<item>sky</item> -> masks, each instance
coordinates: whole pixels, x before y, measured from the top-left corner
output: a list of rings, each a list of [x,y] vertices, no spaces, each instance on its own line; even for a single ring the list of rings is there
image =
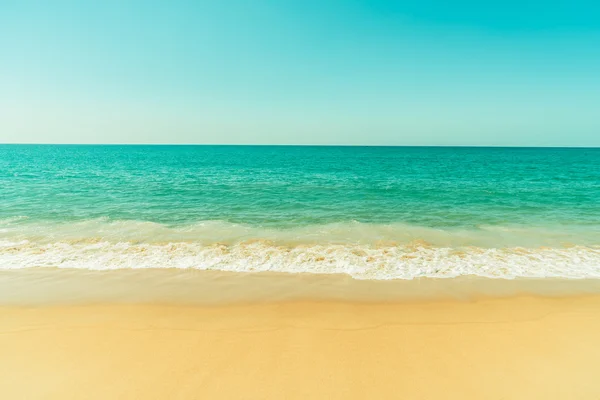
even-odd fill
[[[174,143],[531,146],[600,146],[600,1],[486,1],[284,0],[157,1],[147,0],[61,1],[0,0],[0,143]]]

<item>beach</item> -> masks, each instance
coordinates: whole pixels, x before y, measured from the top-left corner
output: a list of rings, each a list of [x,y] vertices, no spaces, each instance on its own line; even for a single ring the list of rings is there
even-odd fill
[[[596,399],[600,394],[597,372],[600,349],[597,344],[600,327],[600,296],[576,298],[539,298],[527,297],[477,300],[473,302],[445,301],[379,304],[327,302],[300,302],[211,306],[116,305],[56,306],[36,308],[0,307],[0,393],[3,398],[20,399],[192,398],[297,399],[402,398],[421,399],[444,398],[469,399]]]
[[[288,274],[235,274],[162,271],[123,275],[118,271],[96,273],[39,269],[20,276],[1,274],[0,285],[4,293],[10,284],[24,294],[22,299],[0,307],[0,393],[3,398],[19,399],[192,398],[294,398],[341,399],[355,398],[566,399],[598,399],[600,386],[596,379],[600,349],[596,344],[600,329],[600,295],[594,294],[598,284],[590,281],[524,282],[501,280],[459,280],[363,282],[336,276],[307,276]],[[46,281],[45,300],[34,301],[26,293]],[[117,280],[138,295],[126,297],[110,289]],[[260,289],[234,298],[230,295],[250,286]],[[73,289],[85,283],[92,296],[86,297]],[[189,281],[198,291],[181,289],[179,281]],[[288,293],[287,287],[305,288],[304,292]],[[172,281],[171,289],[155,283]],[[153,279],[140,280],[142,274]]]
[[[398,399],[600,399],[598,371],[600,326],[600,190],[597,177],[600,165],[599,149],[239,146],[0,146],[0,399]]]
[[[0,90],[0,400],[354,400],[600,400],[600,51],[600,2],[304,1],[65,1],[0,1],[1,62]]]

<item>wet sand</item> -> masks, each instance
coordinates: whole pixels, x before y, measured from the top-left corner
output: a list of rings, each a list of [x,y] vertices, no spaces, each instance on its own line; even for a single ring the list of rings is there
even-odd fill
[[[458,283],[441,282],[435,285],[451,285],[442,297],[379,300],[377,294],[369,301],[353,299],[313,299],[288,297],[229,299],[225,287],[249,282],[242,277],[219,277],[215,291],[192,302],[178,296],[165,303],[164,293],[152,300],[148,294],[161,286],[152,287],[141,297],[116,300],[115,293],[100,302],[99,292],[85,301],[71,295],[48,303],[0,305],[0,397],[10,399],[133,399],[198,398],[225,399],[340,399],[399,398],[422,399],[600,399],[600,383],[597,378],[600,367],[600,295],[588,294],[581,296],[556,290],[550,295],[514,293],[514,287],[496,296],[479,293],[470,296],[465,288],[459,296],[447,296],[458,291]],[[18,279],[4,275],[0,290],[12,282],[18,290],[33,290],[35,285],[51,287],[47,277],[31,271],[37,278]],[[117,279],[114,274],[102,278],[92,274],[102,288],[107,279]],[[363,286],[348,281],[342,286],[350,292]],[[219,289],[227,301],[217,302]],[[290,277],[300,287],[302,277]],[[197,275],[198,282],[210,275]],[[259,278],[275,282],[281,278]]]
[[[527,296],[561,297],[600,294],[600,279],[527,279],[523,278],[511,280],[464,276],[448,279],[423,278],[410,280],[357,280],[342,274],[296,274],[272,272],[246,273],[211,270],[177,269],[135,269],[101,270],[46,268],[25,268],[12,270],[0,270],[0,305],[58,305],[104,303],[139,303],[197,305],[222,305],[227,304],[294,301],[383,302],[460,299],[472,300],[477,298]]]

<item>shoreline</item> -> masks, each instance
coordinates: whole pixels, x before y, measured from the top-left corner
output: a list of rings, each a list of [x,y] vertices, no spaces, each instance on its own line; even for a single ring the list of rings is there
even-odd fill
[[[468,276],[449,278],[423,278],[408,280],[358,280],[343,274],[325,274],[265,272],[246,273],[184,269],[126,269],[97,271],[93,270],[50,268],[28,268],[15,270],[0,270],[0,305],[64,305],[121,303],[132,304],[140,303],[190,305],[206,305],[295,301],[335,301],[364,303],[451,300],[470,300],[521,296],[564,297],[600,294],[600,279],[521,278],[508,280]]]
[[[342,275],[255,273],[185,270],[135,270],[95,271],[49,268],[0,270],[0,398],[93,399],[120,398],[163,399],[167,398],[328,399],[400,398],[421,399],[443,398],[470,399],[599,399],[600,385],[596,378],[600,347],[596,346],[600,331],[600,280],[506,280],[469,277],[404,281],[361,281]]]

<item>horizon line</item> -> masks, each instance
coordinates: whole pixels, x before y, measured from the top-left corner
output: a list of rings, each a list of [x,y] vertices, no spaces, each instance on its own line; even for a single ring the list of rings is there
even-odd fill
[[[224,143],[123,143],[73,143],[69,142],[59,143],[37,142],[36,143],[22,142],[13,142],[9,143],[0,143],[3,146],[18,145],[25,146],[29,145],[34,146],[221,146],[276,147],[399,147],[414,148],[418,147],[439,148],[566,148],[595,149],[600,148],[600,146],[578,146],[558,145],[554,146],[516,145],[397,145],[375,144],[275,144]]]

